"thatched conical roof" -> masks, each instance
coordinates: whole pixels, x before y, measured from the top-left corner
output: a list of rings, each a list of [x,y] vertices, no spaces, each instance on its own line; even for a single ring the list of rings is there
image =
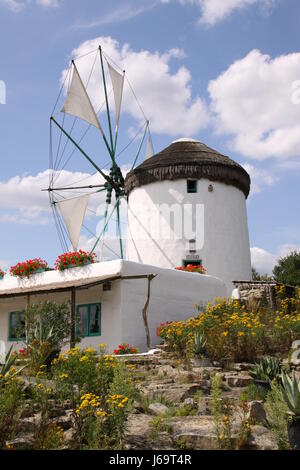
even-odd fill
[[[202,143],[191,139],[182,139],[175,142],[157,154],[146,160],[127,175],[125,181],[125,188],[128,195],[135,188],[159,181],[182,179],[201,179],[205,178],[211,181],[218,181],[229,185],[234,186],[244,192],[246,198],[249,196],[251,180],[249,175],[243,167],[228,157],[223,155]]]

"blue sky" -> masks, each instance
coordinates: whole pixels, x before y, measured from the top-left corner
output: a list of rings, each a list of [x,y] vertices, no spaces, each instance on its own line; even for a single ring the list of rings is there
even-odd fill
[[[1,159],[0,192],[0,206],[1,242],[0,263],[3,267],[31,257],[40,256],[53,263],[61,249],[46,197],[40,190],[47,181],[49,134],[49,118],[59,90],[62,73],[68,66],[71,56],[92,48],[99,38],[113,56],[126,65],[126,71],[149,118],[155,151],[159,151],[176,138],[187,136],[196,138],[243,164],[252,176],[252,194],[248,200],[248,216],[253,265],[261,272],[270,271],[278,257],[300,247],[299,188],[300,164],[300,103],[298,91],[300,76],[300,53],[298,43],[300,20],[300,2],[295,0],[115,0],[108,2],[101,0],[30,0],[0,0],[0,80],[6,83],[6,104],[0,104],[0,155]],[[125,113],[119,144],[123,145],[142,122],[134,111]],[[68,170],[86,173],[92,170],[81,162]],[[129,151],[119,162],[123,165],[133,160]],[[99,165],[108,163],[100,151]],[[95,225],[96,218],[89,221]]]

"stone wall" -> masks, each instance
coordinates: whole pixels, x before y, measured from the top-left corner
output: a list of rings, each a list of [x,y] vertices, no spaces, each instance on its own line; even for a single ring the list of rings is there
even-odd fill
[[[272,308],[272,309],[277,307],[279,299],[276,293],[276,286],[280,286],[283,285],[275,282],[255,281],[234,281],[233,283],[238,292],[241,303],[242,303],[248,306],[251,304],[255,304]],[[291,286],[285,286],[286,294],[287,297],[293,297],[296,292],[296,288]]]

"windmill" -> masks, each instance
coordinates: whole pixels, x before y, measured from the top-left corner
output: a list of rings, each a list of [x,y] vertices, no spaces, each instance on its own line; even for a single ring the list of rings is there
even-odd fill
[[[104,245],[117,257],[124,258],[120,209],[122,201],[126,201],[123,172],[119,163],[118,158],[127,151],[131,159],[130,170],[134,169],[142,150],[146,145],[146,157],[152,156],[153,150],[148,120],[124,71],[100,48],[71,61],[50,119],[50,173],[48,191],[50,203],[62,248],[67,252],[70,241],[74,251],[78,249],[81,231],[84,227],[93,239],[92,253],[100,244],[100,256],[102,260]],[[129,142],[119,151],[118,147],[121,112],[125,84],[141,113],[141,126]],[[93,233],[85,223],[87,211],[92,211],[89,207],[91,198],[105,195],[105,203],[102,226],[98,233]],[[93,176],[89,174],[78,181],[65,182],[66,169],[75,156],[77,164],[82,159],[97,172]],[[105,236],[108,226],[115,219],[119,249],[119,253],[105,245]],[[103,100],[98,110],[89,95],[89,85],[92,79],[94,83],[99,82],[99,93]],[[97,134],[93,147],[88,151],[85,147],[87,134],[95,130]],[[89,71],[84,80],[80,72],[82,58],[89,67]],[[98,151],[100,140],[102,141],[101,158],[95,158],[94,153]],[[137,141],[137,146],[132,160],[132,149]],[[64,99],[63,106],[59,108],[60,98]],[[97,68],[98,74],[96,78],[92,75]],[[94,98],[99,98],[94,90]],[[107,156],[109,162],[104,164]]]

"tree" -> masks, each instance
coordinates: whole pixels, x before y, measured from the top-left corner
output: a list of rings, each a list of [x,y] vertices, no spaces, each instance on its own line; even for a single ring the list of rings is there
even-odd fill
[[[41,366],[45,365],[49,368],[52,361],[59,353],[61,349],[66,343],[70,341],[71,323],[70,306],[69,301],[59,305],[54,302],[46,301],[46,302],[30,306],[25,312],[26,348],[30,356],[30,369],[34,372],[38,372]],[[79,341],[79,334],[76,340]]]
[[[278,264],[274,267],[273,272],[276,281],[284,284],[298,286],[300,285],[300,252],[294,251],[287,256],[279,259]]]
[[[258,273],[258,272],[253,266],[252,268],[252,280],[254,281],[258,281],[269,282],[274,280],[275,279],[271,276],[270,276],[267,274],[262,275]]]
[[[26,342],[30,344],[35,339],[42,343],[47,341],[51,344],[53,348],[60,349],[69,341],[71,324],[70,313],[70,306],[68,302],[61,304],[57,304],[54,302],[46,301],[46,302],[31,306],[25,313],[26,335]]]

